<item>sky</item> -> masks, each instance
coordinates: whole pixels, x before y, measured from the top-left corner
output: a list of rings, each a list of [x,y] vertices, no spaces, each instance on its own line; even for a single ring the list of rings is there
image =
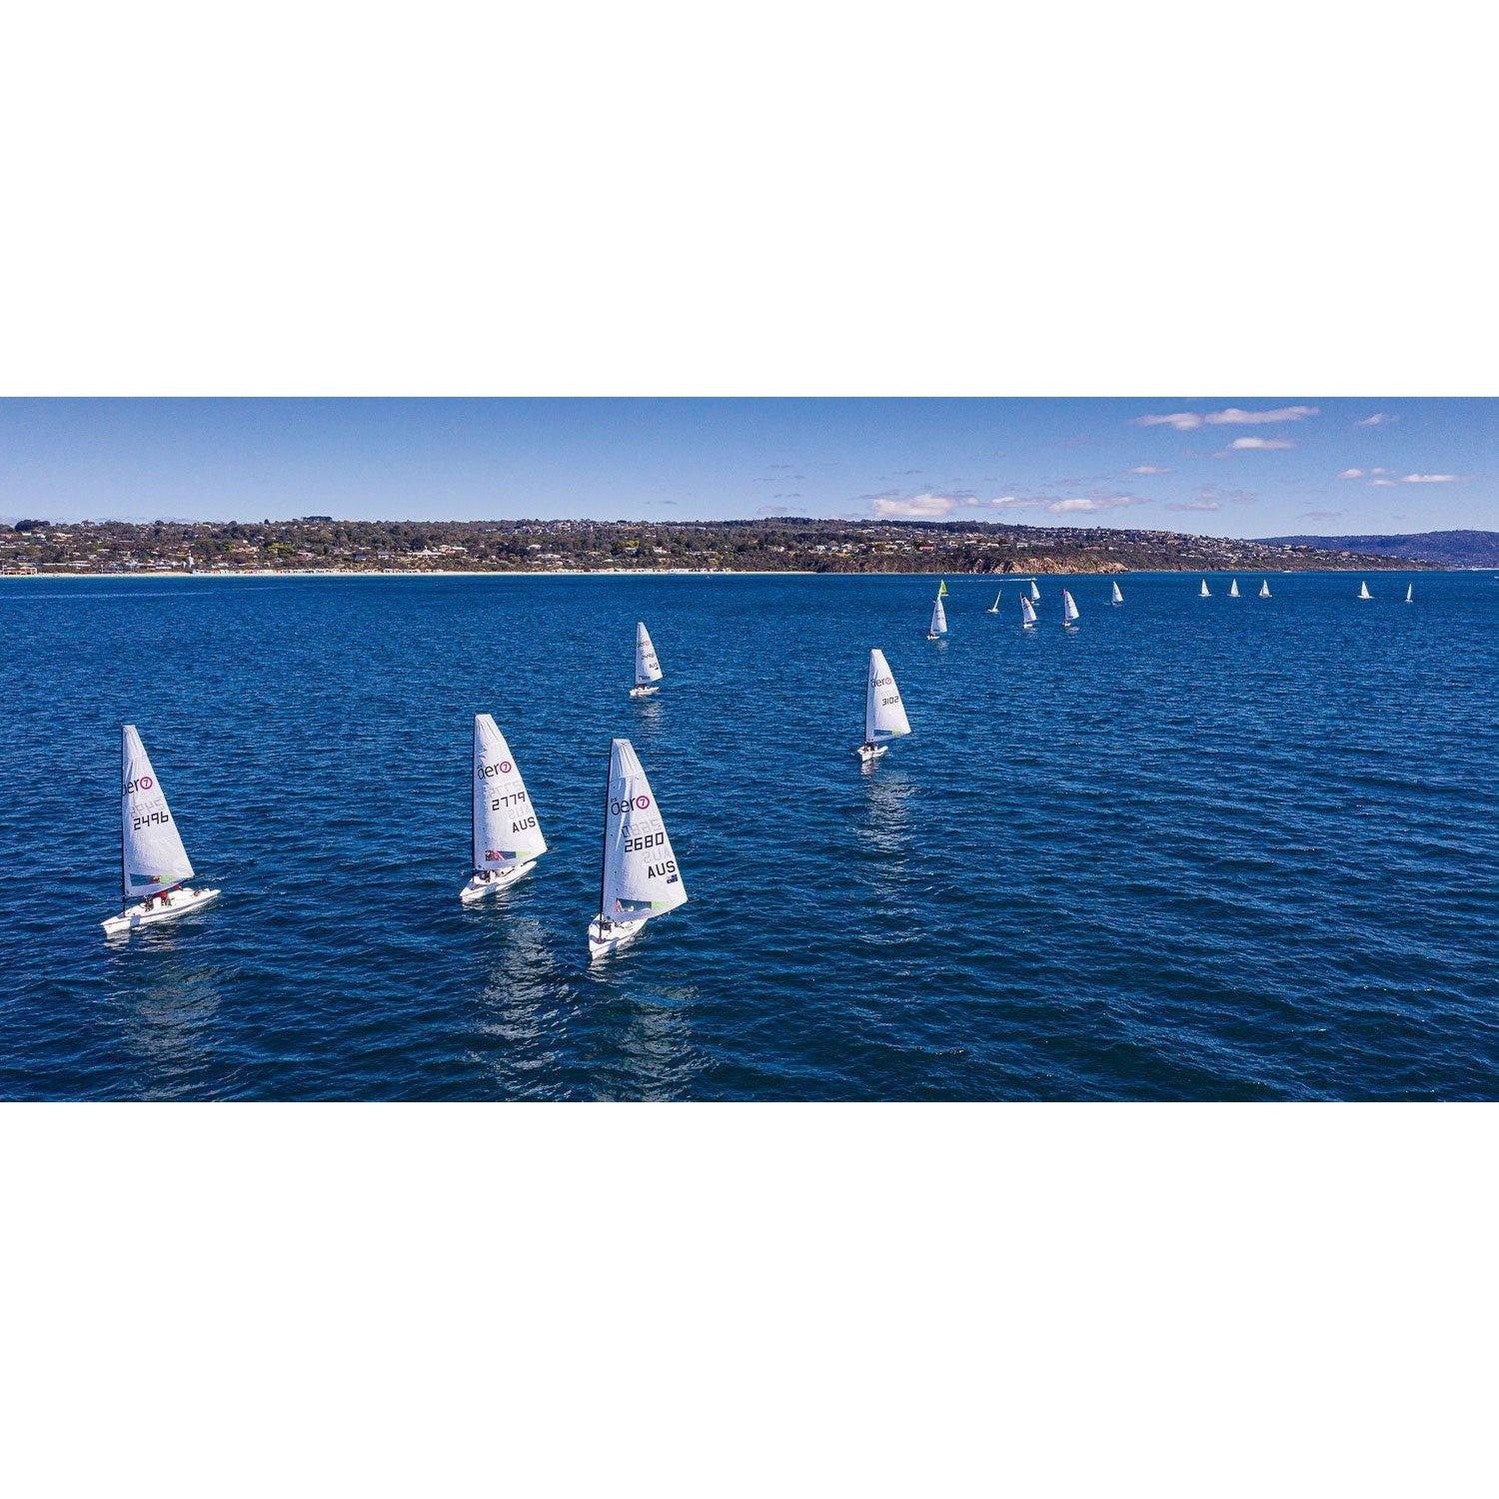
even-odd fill
[[[0,400],[0,519],[279,519],[314,514],[353,519],[596,518],[668,521],[783,515],[991,520],[1043,525],[1102,525],[1242,536],[1499,528],[1499,401],[1474,399],[1335,399],[1291,396],[1218,398],[863,400],[782,399]]]

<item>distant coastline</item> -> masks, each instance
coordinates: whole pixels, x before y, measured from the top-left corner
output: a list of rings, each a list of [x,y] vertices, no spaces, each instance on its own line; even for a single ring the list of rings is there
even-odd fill
[[[781,518],[740,521],[663,523],[612,521],[337,521],[322,515],[297,520],[250,522],[57,522],[24,518],[0,527],[0,576],[417,576],[880,575],[1079,575],[1142,572],[1283,572],[1353,568],[1369,571],[1434,565],[1423,560],[1342,549],[1148,530],[991,523]]]

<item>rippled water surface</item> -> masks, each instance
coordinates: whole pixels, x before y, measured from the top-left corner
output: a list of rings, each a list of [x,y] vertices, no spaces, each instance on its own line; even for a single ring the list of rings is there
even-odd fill
[[[1072,581],[1084,617],[1075,635],[1060,629],[1059,580],[1044,580],[1040,629],[1021,633],[1015,583],[992,618],[993,580],[951,579],[949,641],[923,639],[934,582],[923,578],[463,578],[0,581],[4,690],[0,840],[11,875],[0,942],[0,1096],[69,1098],[1490,1098],[1499,1096],[1499,729],[1499,584],[1488,574],[1416,574],[1416,604],[1403,606],[1404,575],[1375,575],[1369,604],[1346,574],[1273,577],[1274,598],[1196,596],[1197,576],[1126,576],[1124,607],[1109,609],[1105,579]],[[601,806],[610,735],[632,738],[662,804],[692,899],[610,963],[589,970],[584,929],[596,910]],[[201,878],[224,887],[219,903],[174,925],[110,944],[97,924],[118,902],[118,722],[138,722]],[[470,724],[489,710],[510,738],[552,848],[534,874],[499,900],[465,910]],[[916,730],[871,771],[858,767],[867,651],[886,650]],[[628,700],[635,619],[647,620],[668,676],[659,698]]]

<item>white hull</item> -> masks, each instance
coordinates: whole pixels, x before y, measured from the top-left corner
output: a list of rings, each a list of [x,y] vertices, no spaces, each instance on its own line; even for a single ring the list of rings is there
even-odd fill
[[[170,892],[168,901],[164,904],[161,896],[150,909],[144,900],[128,906],[122,912],[103,921],[101,925],[107,936],[127,935],[140,927],[176,919],[210,902],[221,893],[218,889],[195,889],[183,887]]]
[[[1034,622],[1023,622],[1022,628],[1025,630],[1032,630],[1036,627]]]
[[[508,866],[502,870],[490,872],[490,878],[486,880],[474,875],[460,892],[460,900],[466,904],[476,903],[486,895],[507,889],[536,867],[535,859]]]
[[[934,642],[939,641],[942,637],[939,635],[934,633],[928,632],[926,639]]]
[[[590,961],[595,961],[610,954],[634,940],[644,929],[647,924],[646,920],[627,923],[612,923],[605,932],[600,918],[596,918],[589,924],[588,933]]]
[[[997,615],[1000,611],[996,608],[992,608],[985,612],[991,615]]]
[[[638,699],[653,695],[659,691],[658,687],[653,685],[640,685],[631,689],[629,695],[633,699]]]
[[[856,753],[861,762],[868,763],[886,754],[888,746],[881,744],[874,744],[864,743],[857,748]]]

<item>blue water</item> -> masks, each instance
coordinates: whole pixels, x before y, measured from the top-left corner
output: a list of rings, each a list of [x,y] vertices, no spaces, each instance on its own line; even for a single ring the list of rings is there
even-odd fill
[[[1059,628],[1059,581],[1045,580],[1039,631],[1020,632],[1015,582],[992,618],[993,580],[951,580],[949,641],[922,639],[934,583],[921,577],[16,580],[0,583],[0,652],[6,665],[0,839],[10,878],[0,939],[0,1096],[38,1098],[1354,1099],[1499,1097],[1499,584],[1488,574],[1416,574],[1417,603],[1400,605],[1405,576],[1374,576],[1375,602],[1355,602],[1356,577],[1276,576],[1272,601],[1196,598],[1197,575],[1126,576],[1124,607],[1107,608],[1105,579],[1072,580],[1084,617],[1075,635]],[[610,963],[589,970],[584,930],[596,907],[603,779],[611,735],[632,738],[663,807],[692,899]],[[176,924],[107,943],[97,924],[117,903],[119,721],[139,724],[201,877],[224,888],[219,903]],[[474,711],[493,711],[522,767],[552,851],[519,887],[472,910],[455,899],[467,872],[470,730]],[[885,648],[916,731],[867,772],[856,762],[869,646]],[[635,619],[648,620],[668,677],[657,699],[627,699]]]

